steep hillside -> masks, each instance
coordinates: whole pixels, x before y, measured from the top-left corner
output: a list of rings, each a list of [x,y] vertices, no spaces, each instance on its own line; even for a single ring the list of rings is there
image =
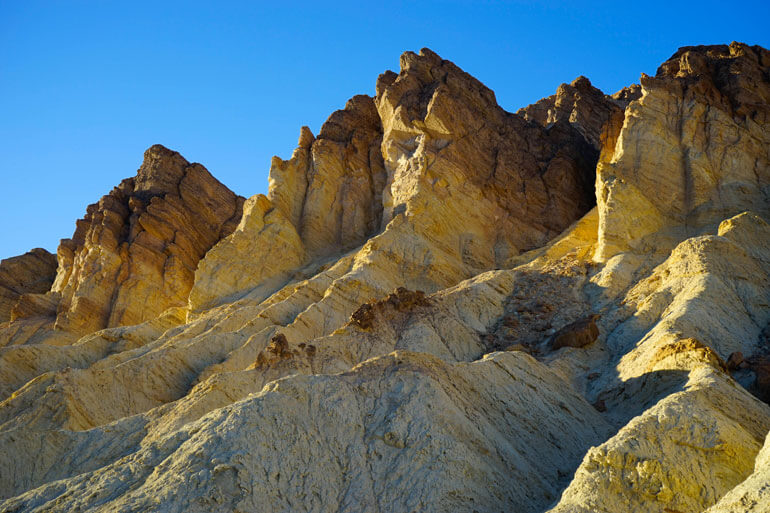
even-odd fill
[[[513,114],[501,109],[489,88],[429,50],[402,54],[400,72],[385,71],[376,81],[376,96],[355,96],[329,118],[316,137],[305,126],[289,160],[272,159],[268,194],[242,200],[201,167],[160,146],[151,146],[139,171],[93,206],[60,248],[55,282],[48,267],[30,267],[29,285],[3,296],[1,306],[11,312],[0,333],[0,511],[398,511],[648,512],[763,511],[767,508],[770,350],[770,51],[733,42],[725,46],[682,47],[651,77],[609,96],[581,76],[548,97]]]

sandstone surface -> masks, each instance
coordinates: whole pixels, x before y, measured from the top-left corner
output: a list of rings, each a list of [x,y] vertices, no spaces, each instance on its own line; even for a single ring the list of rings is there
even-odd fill
[[[234,230],[241,217],[242,200],[220,183],[201,164],[190,164],[180,155],[159,145],[148,148],[136,177],[127,179],[97,203],[90,205],[84,218],[79,220],[73,237],[62,241],[58,250],[59,270],[51,291],[61,294],[55,328],[85,335],[103,328],[140,323],[151,319],[168,308],[186,305],[198,262],[213,245]]]
[[[55,256],[41,248],[36,248],[25,254],[0,261],[0,323],[11,321],[13,308],[23,294],[38,294],[48,292],[56,275],[57,262]]]
[[[583,77],[514,115],[499,108],[490,89],[429,50],[402,55],[400,73],[386,72],[377,79],[375,97],[356,96],[326,121],[316,138],[306,127],[290,160],[272,159],[268,194],[242,201],[172,151],[152,147],[138,176],[91,209],[73,240],[60,250],[59,276],[51,292],[26,295],[16,302],[20,317],[0,331],[0,511],[335,511],[728,512],[767,510],[769,406],[761,400],[770,360],[770,227],[767,207],[768,51],[735,43],[728,46],[685,47],[662,65],[657,75],[608,97]],[[172,259],[189,238],[197,241],[180,274],[148,264]],[[211,221],[191,234],[180,221],[184,206]],[[130,263],[127,281],[107,279],[114,259]],[[207,192],[186,204],[186,187]],[[166,296],[155,289],[184,277]],[[137,307],[135,297],[163,298]],[[145,211],[120,216],[141,201]]]
[[[682,238],[698,234],[704,228],[748,209],[767,215],[770,190],[770,132],[767,127],[770,122],[770,53],[764,48],[737,43],[727,45],[682,48],[661,66],[654,77],[643,75],[641,80],[642,96],[627,107],[622,123],[615,123],[603,149],[597,172],[597,199],[600,217],[600,244],[596,257],[603,261],[629,249],[637,251],[665,251]],[[634,216],[625,215],[631,208],[636,212]]]

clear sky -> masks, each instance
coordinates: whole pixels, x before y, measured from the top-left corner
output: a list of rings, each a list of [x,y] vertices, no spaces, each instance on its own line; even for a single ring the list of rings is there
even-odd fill
[[[388,68],[398,71],[399,54],[427,46],[483,81],[496,92],[499,103],[510,112],[553,93],[559,84],[583,74],[608,94],[638,80],[640,72],[654,74],[658,65],[683,45],[728,43],[734,40],[770,47],[770,1],[735,2],[493,2],[489,1],[447,2],[267,2],[79,2],[0,1],[0,259],[40,246],[54,252],[60,238],[70,237],[87,204],[97,201],[123,178],[134,175],[146,148],[158,142],[205,166],[235,192],[247,196],[266,191],[270,156],[290,157],[303,124],[317,132],[324,120],[354,94],[373,94],[377,75]]]

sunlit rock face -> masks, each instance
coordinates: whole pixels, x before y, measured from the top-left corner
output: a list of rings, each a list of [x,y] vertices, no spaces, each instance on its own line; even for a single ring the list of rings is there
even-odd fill
[[[197,263],[214,244],[233,230],[240,219],[242,200],[220,183],[201,164],[190,164],[181,155],[156,144],[145,152],[144,161],[136,176],[125,180],[97,203],[90,205],[84,218],[78,221],[74,237],[62,241],[58,250],[59,270],[52,290],[61,295],[56,320],[56,329],[84,334],[108,327],[135,324],[154,318],[166,308],[186,305]]]
[[[770,380],[770,230],[766,194],[768,52],[734,42],[729,46],[682,48],[657,73],[608,97],[582,76],[515,114],[501,110],[489,88],[428,49],[402,54],[400,73],[385,72],[376,80],[375,96],[355,96],[329,118],[316,137],[303,127],[292,158],[272,160],[268,194],[242,201],[202,169],[163,147],[151,147],[139,172],[90,209],[74,237],[60,248],[58,276],[51,289],[25,293],[15,300],[10,321],[0,326],[0,485],[0,511],[352,511],[691,512],[766,511]]]
[[[269,191],[267,197],[258,195],[248,200],[241,222],[235,233],[220,244],[203,260],[196,274],[195,285],[190,296],[190,309],[196,311],[244,294],[262,284],[284,282],[293,272],[313,260],[339,254],[360,245],[381,228],[382,211],[381,200],[385,177],[380,145],[382,141],[381,124],[371,96],[359,95],[349,100],[344,108],[330,115],[316,139],[307,127],[302,128],[297,148],[289,161],[273,157],[269,178]]]
[[[478,81],[427,49],[418,54],[408,52],[401,56],[401,73],[385,73],[378,78],[376,101],[384,129],[383,151],[389,184],[383,197],[384,219],[388,220],[399,213],[418,216],[424,211],[443,214],[442,224],[451,234],[462,234],[464,226],[467,232],[465,239],[453,241],[482,267],[491,267],[520,252],[541,245],[587,211],[594,204],[590,186],[593,176],[596,154],[589,141],[567,122],[561,121],[544,128],[503,110],[496,103],[494,93]],[[426,226],[423,231],[427,237],[443,237]],[[487,225],[481,230],[473,226],[474,216]],[[474,208],[466,208],[465,197],[476,199]]]
[[[770,80],[770,52],[760,47],[733,43],[719,46],[683,47],[661,66],[654,77],[642,76],[642,96],[626,109],[624,119],[615,121],[608,134],[597,171],[597,198],[600,216],[600,246],[596,257],[605,260],[622,251],[669,248],[683,237],[695,235],[702,229],[745,210],[767,213],[770,190],[770,157],[767,150],[770,145]]]
[[[12,310],[23,294],[34,294],[47,292],[50,288],[56,275],[57,262],[56,257],[44,249],[36,248],[25,254],[0,261],[0,323],[10,321],[12,317]]]
[[[283,283],[304,265],[363,246],[356,258],[359,271],[355,281],[376,297],[399,286],[434,291],[489,269],[505,266],[510,258],[545,243],[586,212],[594,202],[592,187],[598,146],[565,119],[542,127],[498,107],[492,90],[426,48],[419,54],[408,52],[402,56],[400,73],[386,72],[378,78],[375,98],[359,95],[349,100],[343,109],[332,114],[316,138],[304,127],[297,147],[290,160],[272,159],[268,198],[249,200],[262,205],[258,214],[245,215],[240,228],[206,256],[198,270],[189,304],[194,312],[243,295],[266,283]],[[593,97],[572,99],[574,104],[592,124],[602,124],[610,111],[618,108],[615,101],[597,91]],[[355,303],[343,310],[348,316]]]

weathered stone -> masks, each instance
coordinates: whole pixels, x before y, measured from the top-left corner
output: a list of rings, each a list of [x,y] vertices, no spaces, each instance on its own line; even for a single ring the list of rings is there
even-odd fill
[[[614,113],[621,113],[627,104],[634,96],[633,91],[624,89],[611,97],[606,95],[592,85],[586,77],[580,76],[570,84],[561,84],[555,94],[519,110],[517,114],[546,127],[558,122],[568,123],[576,129],[595,149],[600,150],[600,136],[603,126]]]
[[[321,128],[316,139],[307,127],[303,127],[297,149],[288,162],[274,157],[271,167],[269,198],[294,226],[309,254],[315,256],[334,254],[358,246],[380,228],[382,211],[381,198],[386,179],[380,148],[382,140],[382,126],[372,98],[363,94],[350,98],[344,109],[334,112]]]
[[[49,291],[56,275],[57,262],[56,257],[44,249],[36,248],[25,254],[0,261],[0,323],[11,321],[11,312],[21,295],[29,293],[44,293]]]
[[[749,395],[744,389],[734,386],[729,377],[707,365],[689,373],[682,391],[673,393],[631,421],[605,443],[588,451],[574,478],[550,513],[597,511],[633,511],[647,513],[666,511],[700,511],[712,505],[725,493],[738,484],[751,473],[753,459],[761,447],[764,436],[770,426],[770,409]]]
[[[85,334],[107,327],[135,324],[154,318],[167,308],[186,305],[197,263],[215,243],[232,232],[241,217],[242,200],[211,176],[202,165],[189,163],[179,154],[156,144],[148,149],[136,177],[127,179],[97,203],[89,206],[85,218],[79,220],[73,237],[62,241],[58,250],[59,270],[52,290],[61,295],[56,322],[56,329]]]
[[[288,280],[292,272],[302,266],[306,259],[306,253],[295,227],[290,223],[280,209],[274,207],[264,195],[255,195],[244,202],[241,221],[235,231],[215,245],[198,264],[188,303],[191,310],[196,312],[223,302],[231,301],[262,286],[261,294],[264,298],[276,288]]]
[[[689,233],[675,217],[665,217],[662,231],[632,236],[624,250],[602,263],[608,216],[633,214],[636,203],[605,203],[587,212],[597,137],[603,148],[599,170],[628,158],[615,150],[633,134],[640,165],[625,181],[656,173],[643,151],[662,145],[650,108],[670,92],[644,83],[607,97],[581,79],[525,110],[529,120],[501,110],[486,87],[430,51],[403,54],[401,72],[380,75],[376,98],[355,97],[314,136],[304,127],[291,160],[274,159],[269,196],[252,196],[236,229],[226,237],[227,219],[197,269],[193,288],[183,303],[142,324],[104,329],[80,338],[53,338],[49,327],[58,292],[24,294],[13,309],[20,316],[0,331],[0,389],[0,511],[133,510],[476,511],[639,512],[765,510],[770,409],[739,385],[758,391],[764,382],[770,323],[770,227],[752,199],[755,193],[725,198],[740,214],[714,218]],[[170,153],[148,156],[146,173],[121,194],[107,196],[75,233],[87,255],[70,259],[107,265],[133,232],[144,264],[165,240],[184,245],[173,215],[132,219],[128,212],[170,209],[185,202],[173,190],[187,164]],[[723,75],[722,58],[737,76],[768,64],[759,49],[726,48],[691,49],[676,71],[664,64],[660,83],[695,85],[708,74],[719,87],[692,92],[691,101],[726,106],[714,91],[726,91],[750,132],[753,114],[739,108],[752,102],[750,81]],[[731,377],[722,359],[738,352],[749,355]],[[689,127],[688,109],[668,112],[665,123]],[[725,162],[718,178],[727,185],[742,173]],[[100,276],[78,262],[84,288]],[[730,154],[729,139],[716,139],[712,151]],[[666,191],[650,183],[644,194],[664,196]],[[94,293],[95,312],[110,303]],[[578,346],[581,350],[551,351],[556,346]]]
[[[745,360],[742,352],[738,351],[734,351],[736,352],[731,353],[726,363],[728,369],[731,371],[737,370]]]
[[[770,143],[770,53],[762,47],[734,43],[728,45],[683,47],[661,66],[654,77],[641,76],[642,97],[626,109],[624,122],[616,125],[617,135],[606,140],[597,170],[596,194],[600,219],[598,259],[604,261],[623,251],[649,252],[655,250],[664,253],[686,237],[696,235],[704,228],[746,210],[767,214],[770,194],[770,158],[766,150]]]
[[[60,293],[49,292],[45,294],[24,294],[19,297],[11,312],[11,321],[16,321],[20,319],[39,317],[44,317],[49,318],[53,321],[56,315],[58,306],[60,299]]]
[[[493,92],[475,79],[429,50],[423,49],[419,55],[409,51],[401,56],[401,71],[395,79],[390,74],[380,78],[376,103],[384,126],[383,146],[387,183],[383,196],[384,220],[388,221],[402,212],[409,216],[421,216],[425,210],[441,217],[441,221],[428,223],[420,230],[431,239],[453,237],[444,243],[459,247],[466,265],[479,269],[488,268],[524,250],[539,246],[564,229],[593,205],[590,189],[597,154],[590,143],[569,122],[560,121],[547,128],[526,122],[521,116],[508,113],[498,106]],[[460,197],[476,198],[473,206],[450,199],[450,190]]]
[[[599,330],[596,324],[596,320],[600,317],[597,315],[592,315],[572,323],[562,328],[553,335],[551,345],[554,351],[564,347],[581,348],[593,343],[599,335]]]

